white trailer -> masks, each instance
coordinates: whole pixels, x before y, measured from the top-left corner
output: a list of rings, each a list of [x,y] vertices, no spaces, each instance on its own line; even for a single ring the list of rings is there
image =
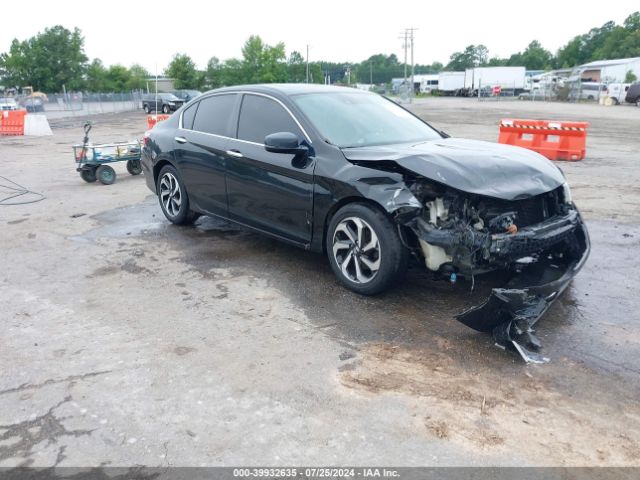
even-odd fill
[[[478,90],[491,89],[495,87],[501,87],[502,91],[513,92],[514,95],[518,95],[526,89],[526,67],[477,67],[475,68],[467,69],[465,73],[464,87],[468,95],[477,95]]]
[[[438,91],[445,95],[456,95],[465,88],[465,72],[440,72],[438,78]]]
[[[438,74],[417,74],[413,76],[414,88],[415,92],[425,93],[429,93],[433,90],[438,89]]]

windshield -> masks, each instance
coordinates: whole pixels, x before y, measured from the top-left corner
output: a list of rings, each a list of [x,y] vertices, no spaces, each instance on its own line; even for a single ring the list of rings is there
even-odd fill
[[[293,96],[293,100],[326,140],[341,148],[347,148],[422,141],[442,138],[435,130],[394,103],[378,95],[372,94],[344,92],[346,93],[326,93],[304,94]]]

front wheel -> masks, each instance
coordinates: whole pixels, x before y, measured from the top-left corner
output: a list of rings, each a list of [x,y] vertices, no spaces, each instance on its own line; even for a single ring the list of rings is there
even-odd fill
[[[111,166],[107,165],[102,165],[97,168],[96,173],[97,178],[102,184],[106,185],[110,185],[114,183],[116,179],[116,172]]]
[[[146,114],[150,114],[151,112],[151,110],[148,104],[144,104],[143,108]]]
[[[162,112],[165,114],[169,114],[170,110],[169,106],[168,105],[164,105],[162,108]]]
[[[189,201],[186,189],[177,171],[173,166],[168,165],[163,167],[158,176],[156,189],[161,208],[166,218],[171,222],[178,225],[192,224],[200,215],[189,208]]]
[[[387,215],[374,207],[361,203],[352,203],[342,208],[331,218],[326,237],[326,249],[333,272],[347,288],[364,295],[373,295],[383,292],[399,279],[406,271],[408,260],[408,251],[402,243],[395,226]]]

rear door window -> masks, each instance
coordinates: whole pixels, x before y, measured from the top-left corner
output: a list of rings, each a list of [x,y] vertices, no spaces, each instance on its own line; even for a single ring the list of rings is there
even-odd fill
[[[223,136],[229,136],[229,132],[230,120],[233,114],[237,94],[225,94],[221,95],[216,95],[208,97],[199,101],[199,105],[193,123],[193,130],[201,132]]]
[[[183,112],[182,127],[185,129],[191,130],[193,126],[194,120],[199,102],[198,102],[193,105],[189,107]]]
[[[293,118],[279,103],[269,98],[261,96],[249,94],[245,94],[242,103],[238,127],[238,139],[260,144],[264,144],[264,140],[267,135],[280,132],[288,132],[296,134],[300,140],[303,138],[303,134]]]

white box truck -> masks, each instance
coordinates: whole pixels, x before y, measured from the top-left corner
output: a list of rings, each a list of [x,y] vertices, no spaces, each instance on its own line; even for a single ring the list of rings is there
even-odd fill
[[[525,91],[526,79],[526,67],[477,67],[475,68],[467,69],[465,73],[464,88],[467,95],[473,96],[477,96],[479,90],[485,91],[490,91],[495,87],[500,87],[502,92],[508,92],[516,96]]]
[[[450,96],[451,95],[458,95],[465,88],[465,72],[440,72],[438,78],[438,92],[444,95]]]

